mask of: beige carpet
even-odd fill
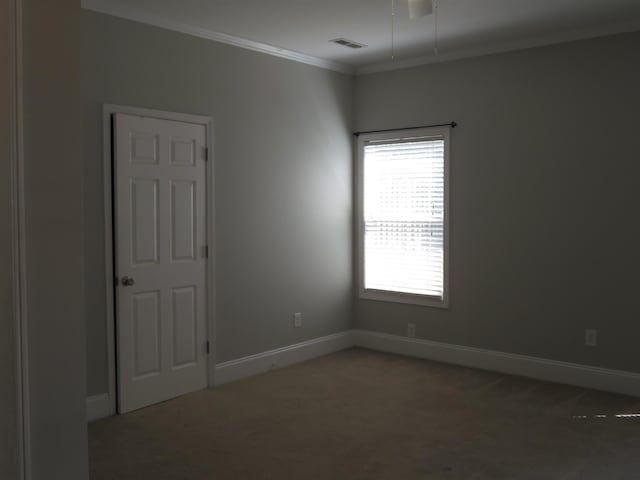
[[[90,455],[92,480],[115,479],[119,480],[308,479],[449,479],[640,480],[640,418],[619,418],[614,415],[640,413],[640,399],[542,382],[357,349],[352,349],[210,390],[203,391],[122,416],[114,417],[90,424]]]

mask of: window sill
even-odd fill
[[[366,289],[360,291],[360,299],[368,300],[383,301],[387,302],[417,305],[446,309],[449,307],[447,297],[443,298],[431,296],[404,293],[379,290]]]

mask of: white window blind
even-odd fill
[[[363,273],[365,290],[377,290],[433,297],[440,299],[444,298],[445,166],[445,137],[421,137],[366,142],[363,147],[363,226],[364,232]]]

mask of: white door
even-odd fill
[[[206,129],[201,125],[122,114],[114,114],[115,219],[117,330],[119,412],[123,413],[207,387],[207,305],[206,288],[207,256],[205,219]]]

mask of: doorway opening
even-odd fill
[[[208,117],[105,104],[103,111],[104,146],[107,339],[110,414],[124,413],[214,385],[215,357],[213,211],[213,121]]]

